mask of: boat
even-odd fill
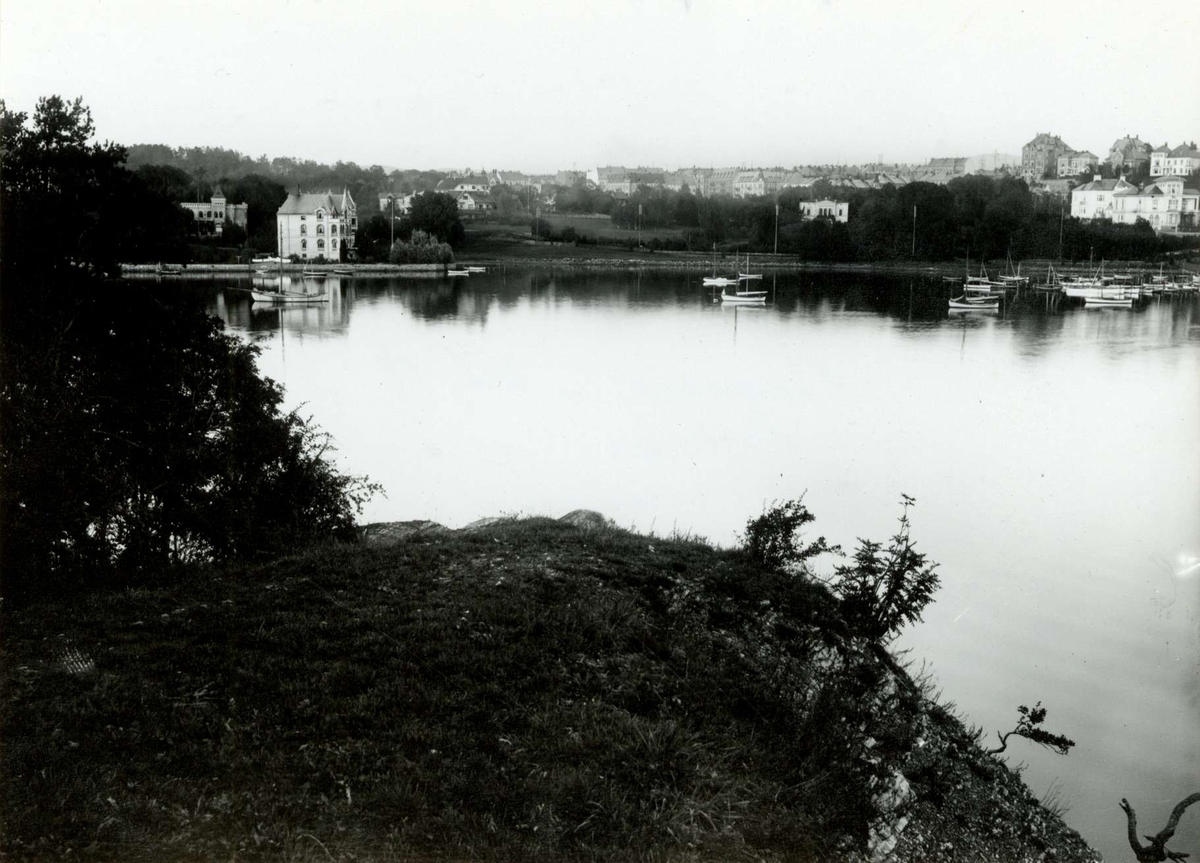
[[[164,265],[158,265],[155,271],[157,275],[164,276],[174,276],[183,274],[183,270],[182,265],[166,264]]]
[[[467,266],[466,271],[470,273],[486,273],[486,267],[480,266]]]
[[[452,277],[466,277],[470,275],[470,271],[467,269],[446,269],[446,275]]]
[[[993,297],[990,301],[982,298],[971,298],[960,297],[948,299],[948,311],[960,311],[983,312],[998,311],[999,307],[999,297]]]
[[[302,272],[302,276],[309,278],[320,279],[326,278],[329,274],[327,272],[322,270],[304,269]]]
[[[749,261],[750,257],[748,252],[747,257],[747,272],[739,273],[739,281],[746,280],[760,280],[764,277],[762,273],[753,273],[749,272],[750,268],[750,263]]]
[[[768,291],[736,291],[733,293],[727,293],[723,291],[718,294],[720,301],[725,304],[760,305],[765,305]]]
[[[714,243],[713,252],[714,250],[713,271],[712,276],[703,278],[702,285],[710,287],[721,287],[736,286],[738,283],[738,279],[717,275],[716,243]]]
[[[1084,303],[1085,307],[1101,308],[1114,307],[1118,307],[1131,308],[1133,304],[1133,298],[1124,296],[1084,296]]]
[[[999,276],[998,280],[1001,285],[1005,287],[1009,287],[1018,288],[1027,286],[1030,281],[1029,277],[1025,276],[1020,273],[1020,264],[1014,269],[1010,255],[1007,256],[1007,264],[1008,272],[1004,275]]]
[[[334,267],[331,272],[336,275],[354,275],[354,268],[351,266],[342,266],[340,267]]]
[[[284,258],[274,255],[264,253],[262,254],[256,254],[252,259],[251,264],[255,266],[266,264],[281,264],[286,262]]]
[[[252,301],[267,303],[303,303],[328,302],[330,296],[326,293],[312,294],[295,291],[250,289]]]

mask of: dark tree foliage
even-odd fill
[[[237,178],[223,178],[220,184],[230,202],[247,204],[246,243],[256,252],[275,252],[278,248],[276,239],[277,231],[276,213],[288,196],[284,186],[269,177],[254,174],[250,174]]]
[[[186,260],[186,237],[193,221],[191,215],[152,190],[139,178],[124,168],[125,149],[113,143],[89,143],[95,131],[89,110],[77,99],[70,103],[56,96],[40,99],[31,118],[23,112],[12,112],[0,101],[0,147],[3,151],[3,219],[0,251],[6,262],[19,256],[39,267],[88,266],[101,273],[117,274],[119,261]]]
[[[465,237],[463,226],[459,218],[457,204],[453,196],[444,193],[432,192],[425,192],[413,197],[410,218],[412,229],[423,231],[452,246],[458,246]]]
[[[59,588],[79,580],[102,581],[189,561],[249,556],[324,537],[352,537],[356,512],[374,488],[360,478],[341,476],[325,458],[330,442],[299,414],[282,412],[282,389],[257,373],[256,348],[222,332],[221,323],[176,288],[155,290],[101,277],[113,268],[113,255],[151,246],[156,228],[145,221],[182,211],[123,168],[118,146],[87,144],[93,130],[87,108],[55,98],[41,100],[31,125],[23,114],[0,113],[6,150],[0,218],[3,229],[0,307],[0,588],[4,596]],[[123,210],[116,199],[141,195],[142,209]],[[107,224],[118,217],[127,220],[117,229]],[[92,232],[114,244],[91,242]]]
[[[355,253],[359,261],[367,263],[387,262],[390,248],[394,236],[401,240],[399,232],[394,232],[387,216],[375,215],[360,222],[355,241]]]

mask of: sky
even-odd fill
[[[923,163],[934,157],[1015,153],[1039,132],[1058,134],[1070,147],[1103,155],[1116,138],[1132,133],[1155,145],[1200,139],[1200,1],[1164,0],[1141,7],[1119,0],[1001,2],[844,0],[656,0],[601,3],[433,0],[204,0],[4,0],[0,5],[0,93],[11,110],[31,110],[42,95],[80,96],[91,109],[100,140],[180,146],[220,146],[249,154],[425,169],[506,169],[538,173],[595,166],[761,166],[875,162]]]

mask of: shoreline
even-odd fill
[[[311,264],[289,263],[276,268],[278,272],[293,275],[315,270],[331,275],[358,276],[402,275],[415,273],[442,274],[451,269],[468,266],[536,268],[571,268],[601,270],[655,269],[664,271],[701,272],[709,270],[712,262],[696,253],[678,252],[632,252],[623,250],[623,255],[613,257],[573,255],[539,256],[516,254],[496,254],[465,257],[452,267],[440,264]],[[833,262],[799,261],[790,256],[765,255],[754,260],[753,267],[757,272],[786,273],[841,273],[867,275],[905,275],[930,277],[961,276],[968,265],[964,260],[938,262],[924,261]],[[235,274],[256,275],[256,267],[248,264],[184,264],[181,273],[159,274],[157,264],[133,264],[121,263],[122,276],[153,276],[161,278],[185,278]],[[1063,274],[1086,272],[1092,267],[1086,262],[1053,262],[1045,259],[1021,262],[1030,274],[1045,273],[1050,265]],[[1112,269],[1147,274],[1159,270],[1152,263],[1140,261],[1112,261],[1105,264]],[[1200,273],[1200,265],[1180,261],[1177,266],[1186,272]],[[987,261],[982,266],[994,272],[1002,270],[1005,262]],[[351,267],[353,274],[334,274],[334,267]],[[728,266],[730,257],[721,262]]]

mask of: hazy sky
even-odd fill
[[[935,156],[1014,152],[1041,130],[1058,134],[1072,147],[1102,154],[1121,134],[1135,134],[1155,144],[1200,138],[1200,1],[1166,0],[1137,6],[1123,0],[899,3],[876,0],[550,2],[227,0],[4,0],[0,5],[0,93],[12,109],[29,110],[41,95],[81,96],[92,109],[99,137],[119,142],[222,146],[246,153],[422,168],[505,168],[538,172],[595,165],[784,165],[875,160],[921,162]]]

